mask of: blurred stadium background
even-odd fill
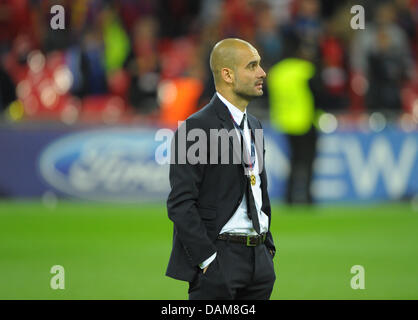
[[[271,299],[418,299],[418,83],[417,72],[418,0],[373,1],[287,0],[123,0],[119,1],[91,0],[60,1],[22,0],[0,0],[0,299],[187,299],[187,284],[164,277],[171,248],[172,224],[167,218],[165,202],[169,190],[167,165],[156,164],[155,153],[167,141],[155,139],[159,128],[172,128],[208,102],[214,92],[208,61],[210,50],[216,42],[225,37],[238,37],[253,43],[259,51],[266,73],[286,57],[290,37],[296,37],[310,51],[316,72],[316,110],[315,129],[318,135],[311,187],[313,204],[287,204],[285,192],[290,169],[289,148],[285,134],[272,125],[272,94],[267,86],[263,97],[252,102],[248,109],[264,123],[267,147],[266,164],[273,207],[272,231],[279,249],[275,264],[278,279]],[[350,26],[352,5],[362,5],[365,10],[366,28],[354,31]],[[50,7],[57,4],[65,7],[65,30],[52,30]],[[362,265],[365,269],[365,290],[353,290],[350,285],[352,265]],[[65,270],[65,290],[51,290],[52,265],[62,265]]]

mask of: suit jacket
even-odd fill
[[[218,164],[210,164],[210,129],[224,129],[235,132],[232,120],[227,108],[215,93],[208,105],[189,117],[182,125],[186,125],[187,134],[193,129],[199,128],[205,131],[207,138],[207,164],[198,163],[193,165],[187,160],[185,164],[180,164],[176,156],[181,143],[185,143],[187,151],[198,140],[184,142],[185,137],[179,138],[180,127],[176,132],[172,141],[170,172],[169,176],[171,189],[167,202],[168,217],[173,221],[174,225],[172,250],[166,273],[167,276],[177,279],[191,282],[199,270],[197,266],[218,250],[214,244],[219,233],[235,212],[241,202],[248,179],[244,174],[244,166],[240,163],[233,163],[233,147],[232,138],[229,139],[229,164],[221,164],[221,152],[218,152]],[[270,230],[271,214],[270,202],[267,191],[267,178],[264,166],[260,174],[262,194],[262,210],[269,218],[269,228],[265,244],[275,254],[275,248]],[[251,130],[262,129],[261,122],[247,112],[248,123]],[[264,145],[261,153],[257,151],[257,156],[264,158],[265,152]]]

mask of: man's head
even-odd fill
[[[260,65],[260,57],[256,49],[248,42],[238,39],[227,38],[221,41],[216,44],[213,49],[210,56],[210,66],[213,74],[216,90],[226,97],[235,100],[243,100],[249,102],[252,98],[263,95],[262,85],[266,74]]]

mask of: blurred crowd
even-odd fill
[[[405,113],[418,122],[417,47],[418,0],[368,1],[294,0],[88,0],[0,0],[0,110],[5,117],[17,121],[23,119],[57,119],[70,124],[81,120],[106,122],[129,121],[136,119],[172,124],[185,118],[209,101],[215,91],[208,61],[210,50],[218,40],[228,37],[243,38],[256,46],[261,55],[263,68],[267,71],[285,57],[291,55],[296,37],[306,56],[316,67],[318,108],[334,114],[345,113],[350,114],[379,111],[396,118]],[[65,9],[65,29],[51,29],[51,6],[59,4]],[[363,5],[365,14],[365,30],[356,30],[350,26],[354,14],[349,11],[353,5]],[[269,117],[269,94],[267,89],[266,95],[253,103],[258,106],[252,110],[260,119]]]

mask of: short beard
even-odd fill
[[[244,92],[238,90],[234,90],[234,93],[238,96],[247,101],[250,101],[262,95],[263,94],[259,95],[256,94],[250,95]]]

